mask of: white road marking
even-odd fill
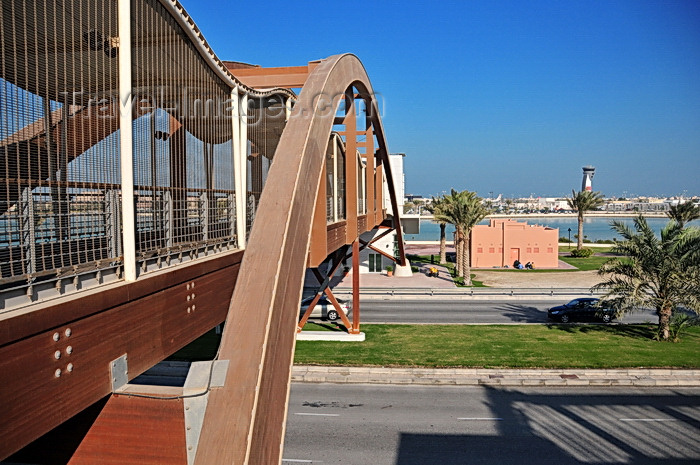
[[[312,460],[296,459],[287,459],[283,458],[282,460],[283,464],[284,462],[293,463],[324,463],[321,461]]]
[[[629,422],[633,422],[637,421],[642,422],[660,422],[673,421],[677,421],[677,419],[670,419],[666,418],[662,419],[656,418],[622,418],[618,420],[620,421]]]
[[[294,415],[307,416],[324,416],[335,417],[340,416],[339,414],[335,414],[315,413],[305,413],[301,412],[299,413],[294,413]]]
[[[466,421],[501,421],[504,419],[500,418],[474,417],[461,417],[456,419]]]

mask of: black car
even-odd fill
[[[615,317],[615,311],[611,309],[600,306],[598,298],[579,298],[573,300],[566,304],[550,308],[548,311],[548,318],[552,320],[557,320],[563,323],[567,323],[571,321],[585,321],[598,320],[607,323],[611,322]]]

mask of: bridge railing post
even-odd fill
[[[118,63],[119,85],[119,109],[120,113],[119,128],[120,162],[122,197],[122,208],[124,277],[126,281],[136,281],[136,235],[134,197],[133,158],[132,94],[131,19],[131,0],[118,0],[118,21],[119,47]]]
[[[36,247],[35,214],[33,195],[31,187],[27,187],[22,190],[21,201],[21,218],[22,244],[24,251],[24,262],[26,263],[24,273],[30,275],[36,272]]]
[[[108,242],[108,251],[110,258],[115,258],[120,256],[122,251],[121,242],[121,215],[119,197],[119,191],[111,189],[105,192],[105,201],[106,221],[105,221],[107,229],[106,233]]]
[[[209,227],[211,219],[210,218],[210,211],[209,192],[202,192],[200,195],[200,220],[202,227],[202,240],[206,242],[209,238]]]

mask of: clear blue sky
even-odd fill
[[[391,152],[406,152],[406,193],[437,194],[451,187],[478,191],[479,195],[564,195],[581,188],[581,166],[595,165],[594,189],[609,195],[700,195],[700,1],[490,1],[434,2],[403,1],[305,2],[181,0],[221,59],[237,60],[267,66],[291,66],[343,52],[355,53],[364,62],[376,92],[383,94],[385,105],[384,122]]]

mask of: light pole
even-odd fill
[[[571,250],[571,228],[568,228],[568,234],[569,238],[568,236],[569,242],[569,250]]]

